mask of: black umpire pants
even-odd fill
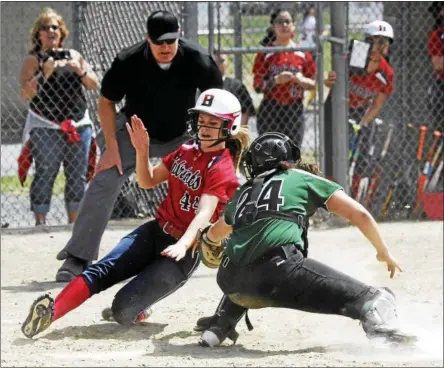
[[[236,266],[226,257],[222,260],[217,277],[218,284],[224,293],[233,302],[245,309],[234,308],[239,316],[247,309],[270,307],[294,309],[314,313],[343,315],[355,319],[359,319],[361,306],[368,298],[373,288],[347,275],[317,261],[312,259],[304,258],[300,251],[294,246],[286,246],[271,250],[263,257],[251,265],[243,266]],[[232,320],[237,320],[238,316],[233,316]]]

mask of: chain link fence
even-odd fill
[[[104,140],[101,133],[96,104],[100,88],[86,90],[70,68],[61,73],[56,69],[45,85],[40,87],[39,95],[29,102],[33,111],[40,112],[39,116],[28,113],[28,103],[20,97],[19,76],[22,64],[28,52],[31,41],[30,29],[44,6],[51,7],[64,18],[69,35],[63,46],[78,51],[91,66],[100,81],[117,53],[124,48],[144,39],[146,32],[146,21],[148,14],[157,9],[167,9],[182,17],[181,3],[175,2],[84,2],[32,3],[24,9],[20,4],[2,3],[2,126],[2,192],[1,196],[2,216],[1,222],[3,227],[28,227],[42,221],[34,218],[33,212],[46,213],[46,225],[66,225],[76,213],[85,188],[85,182],[93,167],[87,164],[97,160],[104,147]],[[141,190],[137,185],[134,174],[125,183],[115,205],[112,218],[144,217],[151,216],[166,193],[166,183],[152,190]],[[67,135],[76,140],[75,135],[68,132],[73,129],[67,124],[55,124],[40,118],[42,115],[52,121],[63,122],[68,116],[77,121],[90,122],[96,133],[98,148],[94,157],[91,143],[91,128],[77,126],[80,140],[72,144],[67,141]],[[75,55],[51,55],[60,62],[68,62]],[[13,27],[6,26],[14,19],[20,24],[19,32],[10,33]],[[87,119],[82,119],[85,108]],[[26,181],[23,176],[27,170]],[[123,106],[123,101],[116,108]]]
[[[385,3],[380,2],[370,3],[349,2],[348,31],[349,39],[365,40],[365,25],[375,20],[384,20],[394,28],[394,42],[385,44],[379,36],[374,37],[369,56],[369,68],[374,68],[377,80],[361,82],[350,67],[348,84],[349,90],[349,118],[357,122],[371,112],[372,105],[363,105],[366,109],[360,109],[355,101],[369,99],[374,102],[384,94],[386,98],[378,115],[379,120],[372,120],[368,126],[357,133],[350,124],[350,161],[349,182],[352,196],[366,206],[378,220],[427,219],[442,219],[443,207],[442,155],[444,114],[443,62],[444,44],[443,11],[430,8],[433,2],[407,3],[403,2]],[[375,49],[382,50],[389,66],[385,67],[380,63],[371,62],[375,56]],[[384,24],[378,24],[377,35],[386,32]],[[437,73],[433,66],[432,56],[441,69],[441,73]],[[393,93],[390,87],[390,69],[393,69]],[[376,84],[372,91],[371,83]]]
[[[443,78],[433,71],[432,59],[437,69],[443,48],[442,31],[430,6],[432,2],[407,3],[359,2],[345,3],[346,31],[342,54],[348,55],[348,46],[351,39],[364,41],[364,25],[375,20],[385,20],[393,26],[395,36],[387,57],[394,73],[394,91],[385,101],[379,115],[381,125],[371,121],[367,128],[354,135],[353,124],[335,119],[336,98],[346,99],[349,106],[348,117],[358,122],[366,112],[351,107],[351,93],[361,94],[370,102],[375,96],[353,85],[352,69],[338,78],[346,78],[347,90],[340,90],[340,79],[331,90],[321,82],[333,69],[332,36],[330,3],[320,3],[313,7],[304,2],[71,2],[44,3],[54,8],[63,16],[70,33],[64,47],[78,50],[92,66],[100,82],[118,51],[144,38],[147,14],[156,9],[168,9],[179,16],[185,36],[194,39],[213,53],[225,75],[225,88],[235,93],[242,102],[244,118],[254,135],[265,131],[276,130],[287,134],[301,144],[304,158],[321,165],[326,175],[349,184],[349,192],[381,220],[435,218],[442,209],[442,139],[435,130],[442,129],[444,114]],[[28,104],[20,98],[19,77],[21,65],[27,53],[32,23],[42,9],[41,3],[28,2],[26,8],[13,3],[2,3],[2,78],[1,101],[2,123],[1,226],[20,227],[32,226],[35,222],[30,203],[50,202],[47,225],[67,224],[69,210],[75,210],[77,201],[83,190],[80,166],[86,175],[88,163],[85,158],[87,136],[72,146],[61,139],[61,131],[51,129],[34,130],[34,159],[23,187],[18,180],[18,159],[23,146],[23,130],[28,117]],[[151,216],[166,193],[166,185],[150,190],[140,190],[133,175],[124,185],[113,212],[112,218]],[[51,110],[65,109],[73,95],[85,103],[96,131],[98,147],[103,148],[96,102],[100,90],[72,90],[74,82],[61,75],[59,83],[72,89]],[[346,143],[350,156],[346,158],[348,169],[342,178],[334,178],[333,147]],[[57,93],[57,87],[48,87],[46,109]],[[348,134],[339,137],[330,133],[340,124]],[[36,160],[47,165],[38,182]],[[83,165],[72,165],[79,156],[83,157]],[[424,136],[420,135],[422,125],[428,127]],[[10,22],[17,22],[20,27],[10,27]],[[47,167],[53,168],[49,181]],[[419,153],[420,137],[425,138]],[[338,60],[346,64],[346,57]]]

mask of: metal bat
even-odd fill
[[[381,124],[383,120],[377,119],[375,119],[372,123],[370,136],[369,138],[370,146],[368,154],[371,162],[375,148],[376,143],[375,136],[377,130],[377,126]],[[363,179],[362,177],[359,183],[358,192],[356,198],[357,201],[362,204],[366,195],[369,185],[369,180],[368,174]]]
[[[395,127],[391,124],[385,141],[381,153],[380,157],[377,163],[377,165],[371,178],[366,197],[365,196],[364,202],[364,206],[369,209],[370,208],[370,204],[372,200],[378,184],[380,175],[382,168],[382,162],[388,150],[394,128]]]
[[[424,190],[425,192],[428,188],[429,181],[431,178],[438,161],[439,157],[440,157],[443,146],[444,141],[441,141],[441,143],[436,150],[436,151],[431,164],[427,173],[427,177],[424,186]]]
[[[443,162],[441,159],[441,161],[430,181],[428,187],[428,191],[432,192],[433,191],[436,189],[438,182],[441,177],[441,174],[443,170]]]

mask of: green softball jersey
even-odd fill
[[[339,185],[324,178],[299,169],[292,169],[277,173],[264,183],[257,202],[258,213],[262,210],[283,211],[303,215],[306,221],[320,207],[327,209],[325,203],[336,191],[344,189]],[[241,265],[250,264],[260,257],[271,248],[293,243],[304,247],[304,242],[302,237],[303,229],[293,221],[278,218],[269,217],[260,219],[233,232],[227,241],[225,253],[234,264]],[[239,188],[224,210],[224,219],[227,224],[232,225],[243,215],[248,196],[252,188],[250,181]]]

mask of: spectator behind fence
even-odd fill
[[[249,117],[255,115],[255,110],[253,102],[251,96],[243,82],[239,79],[225,76],[225,72],[227,67],[226,57],[221,54],[214,54],[213,57],[223,77],[223,85],[224,89],[235,95],[241,103],[242,112],[242,116],[241,123],[244,127],[248,125]]]
[[[428,9],[435,19],[435,23],[433,31],[429,35],[428,49],[435,77],[431,89],[431,96],[432,126],[433,130],[438,129],[442,132],[444,132],[444,56],[444,1],[435,1]]]
[[[61,163],[63,163],[66,180],[65,191],[65,200],[69,223],[74,222],[85,190],[89,158],[95,164],[95,144],[91,145],[93,132],[93,124],[88,113],[85,95],[82,87],[95,90],[98,86],[97,77],[80,53],[72,49],[64,49],[63,45],[69,33],[61,15],[51,8],[44,8],[35,21],[31,31],[31,48],[22,65],[20,76],[21,97],[30,104],[23,135],[23,147],[19,160],[19,181],[24,185],[27,173],[33,160],[35,164],[35,173],[30,190],[31,210],[35,215],[36,225],[46,224],[46,216],[49,211],[53,188]]]
[[[306,11],[303,18],[300,28],[301,45],[308,47],[316,47],[316,10],[315,5],[311,4]]]
[[[264,97],[260,105],[257,118],[257,127],[259,135],[271,131],[278,131],[287,135],[300,146],[302,142],[304,134],[303,103],[302,103],[304,89],[314,89],[316,68],[312,56],[309,52],[290,51],[282,52],[259,53],[256,57],[253,68],[255,91],[264,93]],[[271,14],[270,22],[275,33],[275,40],[267,44],[266,47],[284,46],[289,47],[297,47],[296,43],[292,41],[295,35],[295,29],[291,15],[287,10],[278,9]]]
[[[147,18],[147,34],[145,39],[121,51],[117,55],[103,78],[98,105],[98,110],[107,148],[98,163],[96,174],[90,184],[81,205],[78,218],[74,226],[71,238],[63,249],[57,254],[57,260],[66,260],[57,273],[56,280],[60,282],[67,282],[82,272],[87,265],[98,257],[100,242],[117,197],[123,184],[136,169],[136,153],[124,124],[133,116],[138,116],[143,122],[150,136],[150,157],[162,158],[176,149],[189,138],[187,131],[187,111],[194,106],[197,89],[202,91],[212,88],[223,88],[223,83],[221,74],[210,54],[198,45],[180,37],[180,29],[177,17],[168,11],[155,11]],[[125,99],[125,106],[116,115],[116,104]]]

